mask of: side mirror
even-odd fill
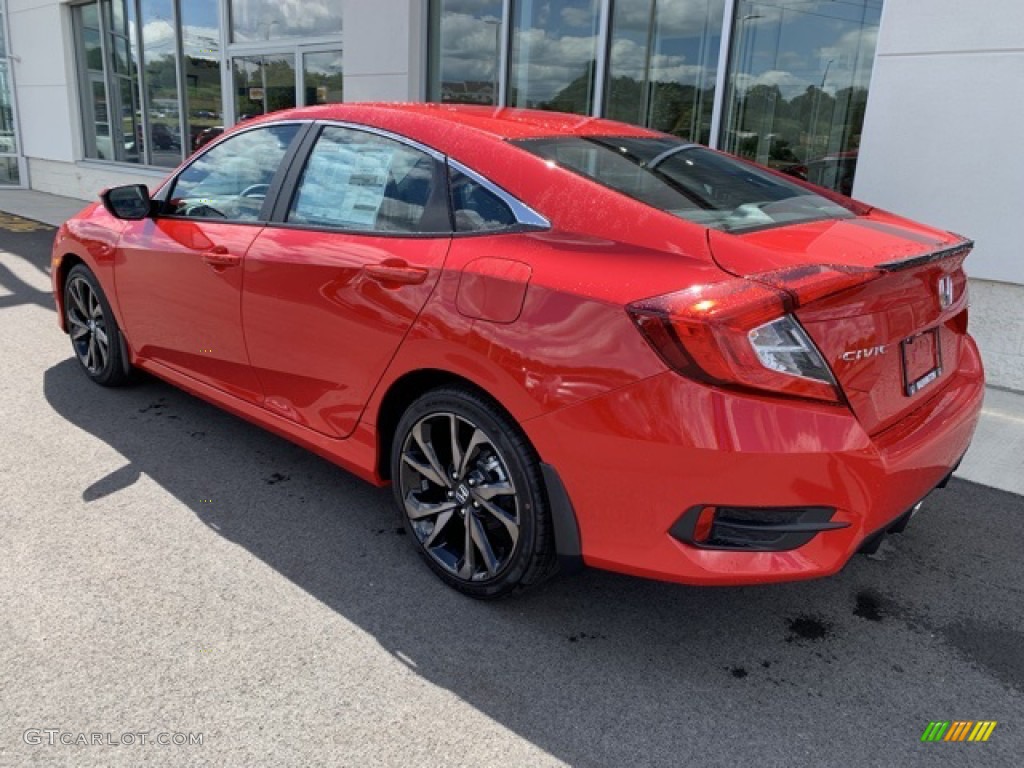
[[[101,200],[106,210],[118,219],[129,220],[140,220],[148,217],[151,213],[152,205],[147,185],[138,184],[115,187],[103,191],[100,195]]]

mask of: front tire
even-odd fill
[[[122,351],[125,347],[114,315],[97,279],[86,266],[79,264],[70,270],[64,288],[64,309],[66,325],[76,357],[88,377],[98,384],[109,387],[120,386],[129,379]]]
[[[553,571],[556,562],[551,521],[536,453],[514,421],[489,401],[469,389],[447,387],[428,392],[412,403],[400,419],[391,451],[391,475],[394,498],[408,532],[422,558],[441,579],[458,591],[476,598],[498,598],[539,583]]]

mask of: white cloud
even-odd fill
[[[342,27],[340,5],[336,0],[249,0],[245,3],[237,5],[232,15],[236,38],[243,40],[262,40],[279,38],[286,30],[290,33],[306,35],[323,35],[340,33]]]
[[[498,60],[498,39],[500,27],[496,18],[476,18],[468,14],[454,13],[443,16],[441,24],[442,49],[441,53],[442,79],[446,81],[489,81],[494,78]]]
[[[699,36],[703,34],[706,22],[710,21],[712,29],[716,29],[720,27],[724,12],[725,0],[690,0],[686,2],[667,2],[662,1],[657,4],[656,13],[657,31],[659,35],[676,37]],[[652,5],[651,0],[617,0],[614,15],[616,30],[620,32],[641,32],[646,35],[651,16]]]

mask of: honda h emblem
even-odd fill
[[[946,309],[953,303],[954,295],[953,279],[951,275],[945,275],[938,282],[938,296],[941,309]]]

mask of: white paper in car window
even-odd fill
[[[383,202],[395,148],[322,143],[312,154],[306,176],[301,184],[293,217],[308,223],[356,229],[373,229],[379,210]]]
[[[353,226],[370,228],[374,226],[378,213],[383,201],[394,152],[392,148],[374,148],[362,147],[358,153],[356,165],[349,177],[343,205],[340,214],[342,219]]]

